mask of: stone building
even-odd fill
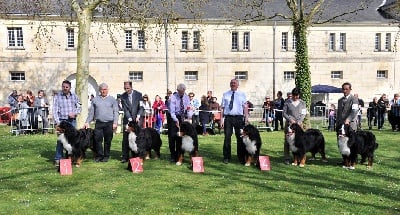
[[[278,18],[247,23],[238,25],[214,10],[205,12],[202,21],[193,24],[184,19],[173,24],[167,24],[169,35],[164,35],[160,25],[153,24],[142,30],[137,23],[116,24],[112,30],[115,43],[111,42],[109,32],[102,22],[94,22],[91,29],[90,73],[88,95],[97,93],[98,84],[105,82],[109,85],[111,95],[115,96],[123,91],[123,82],[130,79],[134,82],[134,88],[149,95],[152,102],[155,95],[160,94],[163,98],[168,88],[174,90],[178,83],[186,83],[187,92],[193,91],[199,98],[209,90],[213,91],[214,96],[220,98],[223,92],[229,89],[229,79],[236,78],[240,80],[240,89],[246,92],[253,104],[262,104],[266,95],[272,96],[276,91],[289,92],[295,85],[295,41],[293,37],[293,28],[290,21]],[[338,87],[345,81],[353,83],[353,91],[366,101],[385,92],[389,95],[399,91],[400,70],[399,57],[395,48],[399,29],[394,19],[382,15],[378,8],[382,6],[382,0],[372,0],[370,6],[364,9],[323,24],[313,25],[308,32],[309,61],[312,77],[312,85],[321,84]],[[38,21],[19,14],[12,14],[5,18],[0,19],[0,75],[1,79],[0,106],[6,105],[8,94],[15,89],[22,93],[29,89],[35,92],[43,88],[49,95],[54,90],[59,90],[63,79],[68,79],[74,83],[76,66],[77,23],[66,21],[61,17],[48,15],[48,21]],[[346,8],[356,7],[356,1],[333,1],[327,17],[344,12]],[[327,103],[336,103],[339,94],[314,98]],[[275,1],[274,8],[286,7],[284,1]],[[48,34],[38,34],[44,27]]]

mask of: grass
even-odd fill
[[[200,153],[204,160],[205,174],[192,173],[187,167],[187,161],[182,167],[169,163],[169,153],[166,135],[162,135],[162,159],[145,161],[143,173],[134,174],[126,170],[126,164],[119,164],[122,134],[115,135],[112,145],[111,160],[107,163],[96,163],[87,158],[80,168],[73,168],[73,176],[61,176],[55,169],[52,163],[55,151],[56,135],[44,136],[40,135],[12,136],[9,132],[9,127],[1,125],[0,133],[0,214],[190,214],[365,214],[400,214],[400,191],[399,151],[400,133],[387,130],[374,132],[379,143],[373,169],[369,170],[359,164],[354,171],[343,169],[335,164],[341,160],[336,143],[336,138],[333,132],[324,131],[327,144],[328,163],[323,163],[319,160],[308,161],[305,168],[284,165],[282,156],[283,146],[283,135],[282,131],[268,132],[261,132],[263,141],[262,153],[270,156],[272,170],[263,172],[253,167],[245,167],[234,161],[227,165],[222,163],[222,151],[223,135],[200,137]],[[234,149],[232,158],[236,158]]]

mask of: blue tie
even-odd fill
[[[229,105],[229,109],[232,110],[233,108],[234,94],[235,93],[233,90],[231,97],[231,99]]]

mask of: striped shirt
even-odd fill
[[[76,94],[69,93],[71,94],[67,95],[64,95],[61,90],[59,93],[58,93],[54,96],[53,105],[53,117],[56,123],[58,124],[62,118],[64,120],[69,118],[69,114],[71,113],[75,113],[75,115],[79,114],[81,111],[81,104]]]

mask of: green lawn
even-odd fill
[[[337,147],[335,133],[323,130],[327,143],[326,151],[330,162],[324,164],[319,160],[307,162],[305,168],[284,165],[282,156],[283,146],[283,131],[261,132],[263,141],[262,154],[270,156],[272,169],[268,171],[261,171],[253,167],[241,166],[235,159],[228,165],[222,163],[222,151],[223,135],[199,137],[200,147],[200,154],[204,159],[205,174],[192,173],[187,167],[187,161],[181,167],[169,162],[168,144],[166,135],[162,135],[163,142],[161,159],[145,161],[143,173],[135,174],[126,170],[126,164],[119,164],[122,134],[116,135],[113,141],[111,159],[108,163],[96,163],[91,159],[87,159],[80,168],[73,167],[73,176],[62,176],[57,172],[52,163],[55,151],[56,135],[28,135],[12,136],[9,132],[9,127],[1,125],[0,133],[0,214],[400,214],[400,173],[399,169],[400,159],[400,133],[387,130],[374,132],[380,145],[376,152],[375,162],[372,170],[367,170],[365,166],[358,165],[355,170],[346,170],[335,164],[341,160]],[[236,159],[235,150],[232,157]],[[236,149],[235,142],[232,148]]]

